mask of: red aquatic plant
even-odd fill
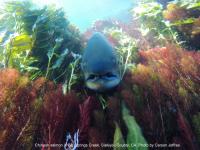
[[[127,104],[130,108],[132,112],[133,113],[134,113],[136,108],[135,107],[135,101],[133,93],[131,90],[132,89],[124,89],[126,90],[122,90],[121,93],[122,98]]]
[[[147,70],[151,70],[158,76],[158,80],[163,88],[163,92],[172,96],[173,96],[174,100],[178,100],[178,97],[183,95],[189,93],[194,93],[192,94],[198,93],[199,81],[199,71],[200,73],[199,66],[199,58],[200,60],[199,52],[193,53],[195,52],[189,52],[182,49],[171,46],[169,46],[165,48],[150,49],[152,50],[144,51],[140,51],[140,58],[142,61],[144,66],[142,68],[144,68]],[[140,63],[137,68],[136,72],[136,74],[139,68],[139,72],[141,72],[141,65]],[[139,77],[144,79],[148,78],[148,75],[143,73],[143,77]],[[151,81],[152,80],[148,81],[147,82],[147,83]]]
[[[200,52],[189,51],[170,45],[162,48],[156,48],[145,51],[139,51],[139,56],[140,62],[134,69],[129,72],[127,77],[125,76],[124,84],[131,87],[130,82],[134,85],[132,89],[134,94],[133,95],[133,99],[135,102],[135,107],[133,111],[135,116],[139,123],[144,129],[144,133],[148,140],[152,142],[168,142],[168,138],[176,136],[174,133],[180,132],[177,128],[171,129],[171,126],[175,126],[174,122],[177,120],[178,127],[182,130],[181,134],[179,138],[190,143],[188,147],[193,148],[194,141],[192,136],[193,130],[189,128],[191,122],[186,123],[188,118],[182,115],[185,119],[181,118],[179,113],[175,115],[179,110],[185,114],[190,117],[192,109],[195,114],[199,107],[198,100],[200,96],[199,94],[200,84],[200,66],[199,62],[200,58]],[[126,89],[127,90],[122,90],[120,94],[126,99],[128,100],[130,96],[130,90]],[[188,138],[184,139],[183,134],[184,136],[188,135]],[[129,103],[127,103],[132,107]]]
[[[41,130],[40,128],[42,139],[41,143],[47,143],[51,144],[58,143],[62,144],[64,141],[63,137],[64,138],[68,131],[71,134],[75,132],[77,128],[77,124],[79,116],[78,102],[77,98],[74,93],[69,93],[66,95],[63,94],[61,85],[56,86],[55,85],[53,89],[51,83],[50,85],[50,91],[47,86],[48,91],[44,95],[44,100],[42,109],[41,124]]]
[[[0,91],[1,95],[0,100],[0,106],[1,110],[3,110],[0,114],[0,125],[1,123],[0,131],[0,141],[1,149],[12,149],[13,147],[16,149],[26,149],[34,147],[34,141],[38,143],[47,143],[51,144],[56,143],[64,143],[66,133],[69,132],[72,134],[76,131],[78,127],[79,115],[79,100],[74,92],[67,93],[66,95],[63,94],[61,85],[56,85],[52,82],[48,81],[44,78],[40,78],[32,83],[29,81],[28,77],[20,75],[18,71],[14,69],[5,69],[0,71]]]
[[[12,149],[12,147],[18,147],[19,143],[23,136],[25,136],[25,132],[24,132],[26,128],[30,122],[31,108],[34,101],[36,97],[30,93],[30,84],[31,86],[29,79],[25,76],[21,76],[19,72],[17,70],[13,69],[2,69],[4,70],[0,70],[0,83],[1,89],[0,87],[1,99],[0,97],[1,104],[0,106],[2,111],[0,114],[0,122],[1,126],[0,129],[0,133],[2,133],[0,137],[0,144],[3,150],[4,149]],[[24,148],[25,147],[25,143],[31,142],[27,140],[24,144]]]
[[[184,144],[181,146],[183,146],[187,149],[189,149],[194,150],[198,148],[194,145],[194,135],[192,131],[190,126],[181,112],[178,112],[177,115],[177,126],[178,124],[180,134]]]
[[[79,106],[80,112],[80,122],[79,124],[80,136],[79,140],[81,144],[88,144],[88,134],[89,128],[91,124],[91,118],[92,112],[94,108],[94,99],[90,97],[89,97]]]
[[[1,78],[0,83],[0,106],[6,101],[4,100],[10,99],[7,97],[12,96],[13,93],[14,95],[14,91],[17,86],[17,82],[20,76],[18,71],[14,69],[4,69],[0,70],[0,80]]]
[[[167,10],[163,11],[163,15],[165,19],[172,21],[176,21],[177,20],[183,19],[188,16],[187,10],[186,9],[181,7],[176,4],[171,3],[167,5]]]
[[[102,105],[98,97],[91,96],[90,103],[88,98],[81,106],[81,118],[80,116],[81,121],[79,129],[83,129],[82,135],[80,131],[80,141],[82,141],[85,143],[95,144],[108,143],[112,143],[112,140],[114,132],[113,128],[114,124],[114,121],[119,121],[120,112],[119,105],[119,99],[116,99],[112,97],[111,99],[109,98],[105,107],[102,107]],[[88,149],[95,149],[95,147],[91,147]],[[97,149],[99,148],[100,149],[102,147],[96,147]],[[112,101],[115,99],[117,101]]]
[[[103,148],[99,145],[102,143],[107,143],[105,142],[106,136],[105,138],[105,133],[101,132],[98,128],[92,127],[89,129],[89,136],[90,144],[96,145],[96,147],[94,146],[89,147],[89,150],[100,150]]]
[[[121,127],[123,136],[126,137],[127,132],[122,119],[121,112],[121,104],[125,103],[140,126],[143,132],[145,137],[149,143],[169,143],[173,142],[178,143],[189,149],[197,149],[195,144],[195,136],[193,126],[190,121],[193,114],[197,114],[199,110],[200,68],[200,53],[186,50],[173,46],[169,46],[162,48],[156,48],[145,51],[139,51],[140,63],[126,73],[122,82],[114,92],[106,93],[101,95],[88,92],[87,95],[82,91],[71,91],[65,95],[63,93],[62,85],[53,83],[44,78],[39,78],[31,83],[27,77],[21,75],[18,71],[11,69],[0,70],[0,107],[2,111],[0,113],[0,149],[13,149],[11,148],[20,149],[35,148],[33,143],[50,144],[64,144],[67,132],[72,135],[79,130],[79,143],[83,144],[90,143],[96,144],[105,143],[112,143],[115,129],[115,121]]]
[[[37,90],[41,90],[42,86],[43,87],[47,80],[45,79],[47,78],[41,77],[39,78],[32,83],[34,84],[32,84],[34,89]]]
[[[109,118],[112,118],[112,120],[108,120],[112,123],[113,119],[115,121],[119,121],[121,113],[120,109],[121,103],[120,99],[116,97],[111,97],[109,98],[107,104],[108,102],[108,112]]]

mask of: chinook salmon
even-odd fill
[[[105,37],[105,36],[100,33],[97,32],[90,38],[84,51],[81,64],[81,67],[84,74],[86,86],[90,89],[96,91],[101,92],[112,89],[120,83],[119,67],[117,61],[117,57],[115,51],[111,45]]]

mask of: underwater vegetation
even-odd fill
[[[180,0],[176,1],[176,0],[168,2],[166,8],[162,5],[154,0],[149,0],[145,1],[140,1],[137,7],[132,9],[133,15],[137,21],[138,19],[140,23],[140,30],[143,36],[148,40],[152,49],[155,45],[159,44],[160,45],[164,45],[168,42],[173,43],[184,46],[189,50],[199,50],[200,46],[199,45],[199,8],[199,0]]]
[[[56,85],[52,82],[48,81],[44,78],[39,78],[31,83],[29,79],[25,76],[20,75],[18,71],[14,69],[4,69],[0,71],[1,81],[1,87],[0,106],[2,111],[0,115],[1,129],[0,128],[1,138],[0,136],[1,149],[30,149],[34,148],[34,142],[49,143],[61,143],[65,134],[63,131],[75,132],[74,131],[77,125],[73,123],[76,122],[79,116],[73,113],[78,112],[79,108],[78,105],[79,103],[76,96],[73,92],[66,95],[63,94],[61,85]]]
[[[40,8],[28,1],[11,1],[4,4],[0,10],[0,118],[0,149],[5,150],[11,149],[16,150],[49,149],[64,149],[67,134],[73,136],[78,133],[79,144],[99,144],[99,147],[82,147],[78,149],[100,150],[107,149],[121,150],[121,147],[110,148],[105,145],[132,145],[132,147],[123,147],[123,150],[135,150],[158,149],[165,146],[170,149],[196,150],[200,148],[200,52],[198,46],[199,42],[191,42],[198,37],[199,1],[189,1],[169,2],[166,8],[157,2],[150,0],[144,0],[132,9],[133,20],[127,24],[114,20],[100,20],[95,22],[92,27],[82,34],[67,19],[63,10],[48,6]],[[81,55],[88,39],[92,36],[94,32],[99,32],[104,34],[115,49],[118,62],[121,81],[117,87],[107,92],[99,93],[86,88],[81,70]],[[63,147],[51,147],[50,144],[61,144]],[[153,147],[147,147],[150,143]]]
[[[196,140],[194,137],[195,131],[193,134],[192,129],[198,124],[189,123],[188,119],[189,120],[193,120],[191,119],[198,114],[199,110],[199,103],[200,93],[199,89],[200,84],[199,79],[199,71],[200,66],[199,61],[200,57],[199,53],[195,52],[189,52],[180,48],[169,46],[161,48],[156,48],[145,51],[141,51],[139,52],[141,63],[137,64],[136,68],[132,69],[132,70],[127,80],[132,82],[134,93],[138,95],[136,97],[136,101],[138,104],[138,108],[139,116],[145,117],[140,119],[145,123],[144,127],[153,129],[148,135],[152,141],[154,136],[156,141],[161,139],[166,142],[176,142],[172,140],[177,140],[183,144],[186,149],[196,149],[195,144]],[[157,129],[160,128],[159,132],[156,133],[155,129]],[[156,122],[160,122],[159,126]],[[145,116],[149,116],[148,119]],[[176,128],[172,128],[173,125]],[[146,124],[151,124],[149,126]],[[140,114],[145,113],[144,115]]]
[[[178,1],[171,3],[168,4],[166,10],[163,11],[163,14],[164,18],[170,22],[171,26],[175,27],[177,31],[179,31],[182,35],[186,41],[186,43],[192,45],[189,47],[188,45],[188,48],[193,49],[198,49],[200,48],[199,41],[198,43],[200,36],[200,30],[199,32],[200,24],[199,16],[200,10],[199,11],[200,6],[200,2],[197,0],[198,1],[193,1],[187,0],[189,1]]]
[[[38,8],[33,4],[29,1],[11,1],[5,3],[3,9],[1,9],[1,20],[0,27],[1,35],[0,39],[1,47],[1,58],[0,56],[1,63],[1,67],[12,67],[16,68],[22,72],[30,72],[32,80],[40,76],[46,76],[46,78],[53,80],[56,82],[60,82],[66,79],[66,73],[68,68],[70,68],[70,64],[73,60],[78,59],[78,53],[80,53],[81,46],[80,39],[79,31],[72,25],[69,22],[66,18],[63,10],[57,9],[52,6],[42,8]]]

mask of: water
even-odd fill
[[[25,1],[19,0],[14,1],[0,0],[0,7],[0,142],[0,150],[55,149],[76,150],[78,146],[86,150],[97,149],[129,150],[140,149],[144,150],[165,149],[176,149],[197,150],[200,146],[200,20],[200,0],[174,0],[141,0],[137,1],[125,0],[39,0]]]
[[[77,26],[80,30],[82,32],[86,31],[86,29],[90,27],[97,20],[101,20],[115,18],[126,22],[130,20],[130,16],[126,13],[132,6],[134,1],[130,0],[100,0],[102,1],[94,0],[64,0],[66,1],[58,0],[49,0],[51,1],[46,0],[42,1],[38,0],[33,0],[33,2],[42,6],[48,4],[53,4],[57,6],[58,7],[62,7],[66,13],[67,16],[71,23],[72,23]]]

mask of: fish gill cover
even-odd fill
[[[97,21],[85,33],[81,34],[76,27],[72,25],[66,17],[63,10],[50,6],[39,8],[29,1],[10,1],[1,6],[0,13],[0,108],[0,149],[4,150],[13,149],[17,150],[38,149],[65,149],[66,135],[78,135],[78,141],[82,149],[126,149],[130,150],[167,148],[199,150],[200,142],[200,63],[199,40],[200,32],[199,15],[200,1],[183,1],[171,1],[165,6],[153,0],[142,0],[129,12],[133,17],[129,23],[124,23],[114,19]],[[80,63],[82,51],[86,42],[94,32],[100,32],[104,34],[117,52],[120,73],[122,80],[120,85],[111,91],[103,93],[92,92],[84,86],[83,75],[80,69]]]

